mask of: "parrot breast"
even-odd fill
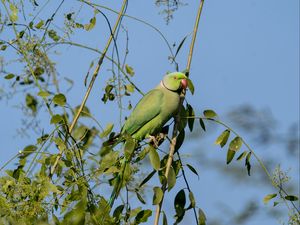
[[[131,114],[126,121],[122,129],[121,133],[125,132],[129,134],[134,138],[138,140],[142,140],[148,136],[158,134],[161,130],[165,123],[173,117],[176,113],[178,109],[180,101],[179,93],[166,89],[162,85],[158,85],[157,87],[146,94],[139,102]]]

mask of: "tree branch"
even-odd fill
[[[127,2],[127,0],[123,0],[122,8],[121,9],[118,15],[117,21],[116,22],[112,31],[105,47],[102,54],[99,59],[97,64],[85,95],[79,108],[69,128],[68,132],[71,133],[77,122],[83,109],[92,89],[94,83],[98,74],[106,54],[111,43],[114,38],[114,35],[117,29],[120,24]],[[55,162],[51,170],[50,175],[53,175],[54,172],[59,160],[60,159],[62,155],[62,150],[57,157]]]
[[[182,107],[179,107],[179,109],[176,117],[174,126],[173,131],[171,143],[169,149],[169,155],[168,160],[166,166],[165,177],[168,178],[169,172],[173,159],[173,157],[177,140],[178,127],[180,123],[180,112]],[[190,70],[193,53],[194,46],[198,29],[198,27],[200,19],[203,6],[204,0],[200,0],[200,4],[198,10],[193,31],[192,41],[190,45],[190,48],[188,57],[186,70],[187,72],[187,77],[189,74],[189,70]],[[165,192],[167,188],[167,184],[166,183],[162,186],[163,196],[161,202],[157,205],[155,217],[154,225],[158,225],[159,221],[160,214]],[[180,96],[180,106],[182,105],[186,94],[185,90],[183,90]]]

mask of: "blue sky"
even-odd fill
[[[299,122],[299,0],[282,1],[276,0],[251,0],[247,1],[233,0],[226,1],[206,1],[203,10],[190,74],[195,86],[195,95],[188,94],[187,99],[193,106],[197,114],[208,108],[212,108],[222,116],[227,112],[243,104],[248,104],[258,109],[267,109],[278,122],[276,129],[284,130],[292,123]],[[238,211],[245,201],[252,199],[262,202],[262,197],[275,190],[264,186],[257,190],[255,183],[251,182],[237,186],[232,179],[226,177],[216,170],[201,171],[202,166],[197,161],[191,159],[198,149],[203,143],[192,142],[184,145],[184,161],[193,164],[200,171],[200,180],[194,179],[193,174],[188,175],[200,207],[204,209],[209,220],[221,214],[215,208],[223,202],[230,206],[234,212]],[[124,18],[123,23],[129,33],[129,54],[126,62],[135,69],[135,75],[132,80],[145,92],[156,86],[165,72],[175,70],[168,62],[169,51],[161,37],[152,29],[138,22]],[[190,2],[175,12],[174,17],[168,27],[152,1],[131,0],[128,6],[127,14],[145,20],[161,30],[171,44],[179,44],[183,38],[192,31],[198,1]],[[68,77],[75,80],[74,88],[67,94],[69,103],[73,106],[79,105],[85,90],[83,83],[84,77],[91,61],[97,58],[97,55],[81,49],[63,46],[56,49],[61,53],[51,55],[56,60],[63,92],[68,89],[63,77]],[[22,138],[16,135],[16,130],[21,124],[22,113],[14,108],[21,101],[17,99],[12,102],[0,101],[1,126],[0,133],[2,144],[0,148],[0,163],[2,164],[27,144],[34,142],[36,137],[30,138]],[[116,105],[109,104],[105,105],[101,102],[102,92],[105,82],[110,75],[110,64],[106,63],[100,72],[87,105],[104,127],[106,123],[119,121],[118,109]],[[107,38],[108,29],[102,18],[98,13],[97,20],[97,27],[90,32],[78,32],[71,40],[87,44],[92,47],[102,49]],[[299,181],[299,163],[298,159],[287,161],[281,157],[277,161],[286,169],[292,168],[293,178]],[[209,138],[205,141],[208,157],[218,157],[225,162],[226,154],[220,153],[213,143],[213,138]],[[250,224],[258,224],[257,221],[264,221],[260,224],[269,225],[278,224],[279,219],[262,212],[256,222],[250,220]],[[190,39],[187,39],[177,58],[181,70],[185,67]],[[257,153],[262,157],[275,154],[273,158],[282,151],[278,146],[265,151],[259,146],[254,146]],[[119,43],[119,51],[124,53],[124,45],[125,39],[124,32],[120,32]],[[104,4],[118,10],[121,2],[104,1]],[[86,10],[86,23],[93,14],[92,10]],[[140,97],[137,92],[131,100],[134,105]],[[174,205],[168,198],[165,202],[165,207]],[[61,10],[61,14],[67,13],[68,3]],[[108,14],[110,19],[116,18],[115,14]],[[0,86],[8,87],[2,79]],[[178,189],[174,189],[169,195],[174,195]],[[186,222],[191,221],[193,217],[187,217]],[[124,115],[128,115],[129,111],[124,111]],[[224,117],[225,122],[231,123]],[[40,15],[45,19],[47,15]],[[245,132],[243,137],[247,139]],[[265,206],[267,212],[269,206]]]

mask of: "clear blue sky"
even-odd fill
[[[211,1],[207,0],[204,5],[191,70],[191,77],[195,86],[195,96],[188,94],[187,98],[199,115],[203,109],[212,108],[221,115],[242,104],[249,104],[259,109],[268,109],[279,123],[277,129],[285,129],[293,122],[299,122],[299,0],[284,1],[274,0],[247,0]],[[265,195],[275,191],[271,188],[257,188],[255,181],[245,183],[236,185],[236,181],[228,178],[216,170],[202,171],[202,166],[190,158],[199,150],[200,144],[194,143],[186,143],[183,154],[188,156],[184,157],[184,161],[193,164],[200,172],[200,180],[196,179],[192,174],[188,174],[192,188],[196,195],[197,203],[206,213],[209,221],[221,213],[215,207],[225,204],[231,209],[233,213],[238,211],[245,201],[252,199],[258,201],[263,205],[262,200]],[[132,80],[145,92],[156,86],[164,72],[175,70],[168,62],[169,52],[161,37],[153,30],[145,25],[124,17],[124,25],[129,31],[129,52],[127,63],[133,67],[136,74]],[[189,1],[188,5],[181,7],[174,15],[174,20],[167,26],[158,12],[158,8],[154,6],[154,1],[130,0],[128,7],[127,14],[143,19],[160,29],[171,44],[175,43],[178,45],[183,38],[192,31],[198,1]],[[58,70],[63,87],[63,92],[67,90],[67,86],[62,77],[68,77],[76,81],[74,87],[67,95],[69,103],[73,106],[79,105],[85,91],[83,80],[91,60],[96,59],[97,55],[77,48],[59,47],[60,55],[53,55],[54,60],[58,60]],[[28,138],[22,138],[16,135],[16,130],[21,124],[22,113],[13,107],[21,101],[15,100],[11,102],[0,101],[0,135],[2,143],[0,149],[0,161],[1,165],[27,144],[34,143],[36,137]],[[96,83],[88,104],[96,118],[103,123],[120,121],[118,113],[111,113],[117,111],[117,105],[105,105],[101,102],[102,88],[110,75],[108,62],[102,69]],[[88,33],[80,31],[72,40],[87,44],[92,47],[102,49],[106,39],[108,30],[99,13],[97,19],[97,28]],[[260,212],[257,220],[250,220],[249,224],[261,224],[268,225],[279,224],[278,219],[266,214],[269,206],[264,206],[266,212]],[[292,168],[293,179],[299,180],[299,163],[298,159],[287,161],[279,157],[277,162],[283,166],[285,170]],[[181,50],[177,59],[181,70],[185,68],[189,41],[189,38]],[[211,157],[218,157],[225,163],[225,154],[220,153],[211,142],[207,141],[207,154]],[[280,154],[280,148],[273,148],[266,151],[258,146],[254,146],[256,151],[259,155],[264,156]],[[120,32],[119,44],[120,52],[124,50],[124,33]],[[121,3],[107,1],[103,4],[109,4],[117,11]],[[164,203],[164,208],[173,207],[171,200],[167,199]],[[139,99],[140,95],[136,93],[132,101],[133,105]],[[87,11],[86,23],[92,15],[92,10]],[[65,13],[70,6],[66,5],[61,9],[61,13]],[[177,188],[167,194],[175,195]],[[193,217],[188,217],[185,222],[193,221]],[[109,18],[115,18],[115,14],[109,14]],[[128,115],[129,111],[125,111],[123,115]],[[6,82],[2,80],[0,86]],[[227,217],[232,216],[230,211]]]

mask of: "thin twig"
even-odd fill
[[[118,15],[118,17],[114,27],[112,31],[105,47],[101,56],[100,57],[93,74],[92,78],[90,82],[87,90],[80,107],[77,112],[69,128],[69,133],[71,133],[77,122],[88,98],[92,89],[94,83],[98,74],[106,54],[111,43],[114,38],[114,34],[116,31],[118,26],[119,26],[121,19],[123,15],[124,10],[127,3],[127,0],[124,0],[122,6],[122,7]],[[62,150],[58,155],[54,164],[51,170],[51,175],[53,174],[58,163],[58,162],[62,155]]]
[[[193,32],[192,41],[190,47],[189,55],[188,56],[188,60],[187,64],[186,71],[189,73],[191,65],[191,63],[193,55],[194,46],[197,34],[199,22],[200,20],[202,10],[204,2],[204,0],[200,0],[200,4],[199,6],[197,15],[195,23]]]
[[[178,128],[180,121],[180,113],[185,96],[185,90],[183,90],[180,96],[180,106],[177,115],[175,119],[175,122],[173,130],[171,143],[169,149],[169,153],[168,160],[166,166],[165,177],[168,178],[169,172],[173,159],[177,138]],[[199,23],[202,10],[203,6],[204,0],[200,0],[200,4],[198,10],[193,31],[192,41],[190,45],[190,49],[188,57],[186,71],[187,71],[187,75],[189,75],[189,70],[190,70],[193,53],[194,46]],[[162,187],[163,194],[161,202],[157,205],[155,217],[154,225],[158,225],[159,221],[160,214],[165,192],[167,187],[167,186],[166,182]]]
[[[276,184],[272,178],[271,174],[270,173],[266,167],[263,162],[254,151],[246,141],[242,138],[242,141],[243,143],[255,158],[258,162],[261,167],[267,176],[273,186],[279,190],[279,194],[281,191],[287,196],[289,195],[285,189],[280,185]],[[211,121],[212,121],[223,126],[229,130],[236,135],[236,136],[241,137],[238,133],[229,126],[223,122],[219,120],[215,119],[202,117],[197,117],[199,118],[204,119]],[[295,202],[291,201],[290,202],[297,212],[300,214],[300,211],[294,203]],[[286,201],[283,197],[282,199],[285,201]],[[194,118],[198,118],[196,117],[194,117]]]
[[[179,151],[176,152],[181,165],[182,174],[188,190],[190,192],[192,192],[186,177],[184,168],[183,167],[182,162]],[[197,225],[199,224],[196,210],[196,205],[194,205],[193,208],[194,215],[196,222]]]

